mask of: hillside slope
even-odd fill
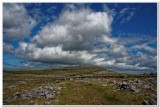
[[[73,66],[75,67],[71,67],[57,68],[52,69],[38,70],[27,70],[11,71],[5,71],[4,69],[4,73],[15,74],[27,74],[42,75],[51,75],[49,74],[56,75],[72,75],[70,76],[77,75],[90,74],[94,75],[92,74],[118,74],[117,72],[109,71],[111,70],[106,70],[105,68],[93,66]]]

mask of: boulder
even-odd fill
[[[16,86],[14,85],[12,85],[8,87],[11,89],[14,90],[16,89]]]
[[[135,86],[131,84],[126,82],[123,82],[119,84],[119,89],[122,90],[126,89],[127,90],[134,92],[136,92],[136,93],[140,91],[140,90],[135,87]]]
[[[127,82],[123,82],[119,84],[119,88],[122,89],[129,89],[130,88],[130,84],[127,83]]]
[[[22,84],[26,84],[26,82],[24,81],[20,81],[17,83],[24,85]]]
[[[40,96],[45,96],[45,94],[46,93],[42,92],[41,91]]]
[[[3,104],[8,104],[12,102],[12,100],[10,99],[5,99],[4,101],[3,99]]]
[[[22,94],[21,97],[23,99],[27,99],[28,98],[26,94]]]
[[[127,82],[125,81],[129,81],[126,79],[122,79],[122,81]]]
[[[135,79],[134,82],[136,83],[140,83],[141,81],[137,79]]]
[[[147,82],[151,82],[155,80],[154,78],[146,78],[145,81]]]
[[[51,93],[53,94],[46,94],[45,97],[47,100],[50,100],[54,98],[55,96],[55,94]]]
[[[73,78],[70,78],[71,81],[73,81]]]
[[[140,87],[143,86],[143,83],[141,82],[136,84]]]
[[[101,85],[104,87],[109,86],[106,84]]]
[[[61,90],[61,87],[57,87],[57,90]]]
[[[20,92],[16,92],[14,96],[14,100],[16,98],[20,98],[21,96]]]
[[[51,86],[48,87],[49,90],[53,90],[54,88]]]
[[[44,94],[46,95],[51,92],[48,92],[50,91],[45,90],[44,89]]]
[[[21,99],[28,99],[41,98],[42,97],[49,101],[50,100],[51,100],[58,94],[59,94],[61,93],[57,90],[61,90],[61,87],[57,87],[49,85],[47,86],[45,86],[33,89],[25,94],[21,94],[20,92],[16,92],[12,98],[11,97],[12,100]],[[8,103],[6,99],[4,102],[4,103]],[[38,104],[36,103],[30,103],[33,104]]]
[[[147,78],[146,77],[145,82],[155,84],[157,83],[157,79],[155,78]]]
[[[130,90],[131,91],[138,93],[140,90],[138,89],[133,85],[131,85]]]
[[[116,81],[114,80],[109,82],[111,83],[109,84],[116,84]]]
[[[30,98],[32,97],[32,93],[30,92],[29,92],[25,95]]]
[[[152,90],[152,87],[148,85],[143,85],[142,88],[146,90]]]
[[[135,83],[131,80],[129,80],[129,82],[130,84]]]

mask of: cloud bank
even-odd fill
[[[111,29],[112,16],[109,16],[107,13],[103,12],[93,12],[91,9],[87,8],[82,8],[78,10],[77,9],[64,11],[57,20],[52,23],[45,26],[42,29],[37,35],[32,38],[30,43],[20,42],[19,45],[20,46],[16,51],[17,55],[20,57],[26,58],[32,60],[44,62],[56,63],[69,64],[82,64],[82,65],[86,64],[90,65],[90,64],[94,65],[105,64],[101,61],[105,58],[99,58],[97,54],[93,52],[93,49],[97,46],[93,46],[95,42],[103,43],[103,44],[108,41],[109,43],[113,43],[115,41],[109,37]],[[107,63],[109,62],[104,62]]]
[[[35,35],[29,39],[29,42],[19,41],[18,48],[15,48],[14,52],[17,57],[36,62],[41,63],[47,63],[60,66],[63,65],[95,65],[105,67],[113,70],[120,71],[127,70],[138,71],[147,70],[151,71],[155,71],[156,67],[156,57],[152,55],[142,53],[137,50],[146,50],[152,54],[156,54],[156,49],[152,47],[147,44],[142,44],[138,45],[134,44],[129,48],[125,45],[127,44],[129,40],[124,41],[111,35],[112,29],[112,23],[114,19],[115,12],[106,7],[103,12],[97,12],[88,7],[82,6],[78,8],[74,5],[69,5],[65,7],[65,8],[53,22],[49,23],[42,27],[40,31]],[[32,17],[27,14],[27,11],[23,5],[19,4],[4,4],[4,13],[3,17],[4,27],[4,39],[10,39],[10,41],[19,40],[26,38],[30,34],[32,29],[36,23],[36,22]],[[8,52],[13,51],[13,47],[9,44],[4,44],[4,49]],[[121,14],[128,12],[128,8],[125,8],[120,11]],[[134,50],[138,52],[135,54],[130,53]],[[149,64],[153,63],[153,65]]]

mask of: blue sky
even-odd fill
[[[131,73],[157,72],[157,3],[83,3],[79,4],[61,3],[10,3],[4,3],[3,6],[3,68],[8,70],[35,69],[40,69],[70,66],[85,65],[92,65],[104,67],[115,71]]]

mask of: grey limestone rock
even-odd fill
[[[51,93],[53,94],[46,94],[45,97],[47,100],[50,100],[54,98],[55,96],[55,94]]]
[[[152,90],[152,87],[148,85],[143,85],[142,88],[146,90]]]
[[[133,85],[131,85],[130,90],[131,91],[138,93],[140,90],[138,89]]]

